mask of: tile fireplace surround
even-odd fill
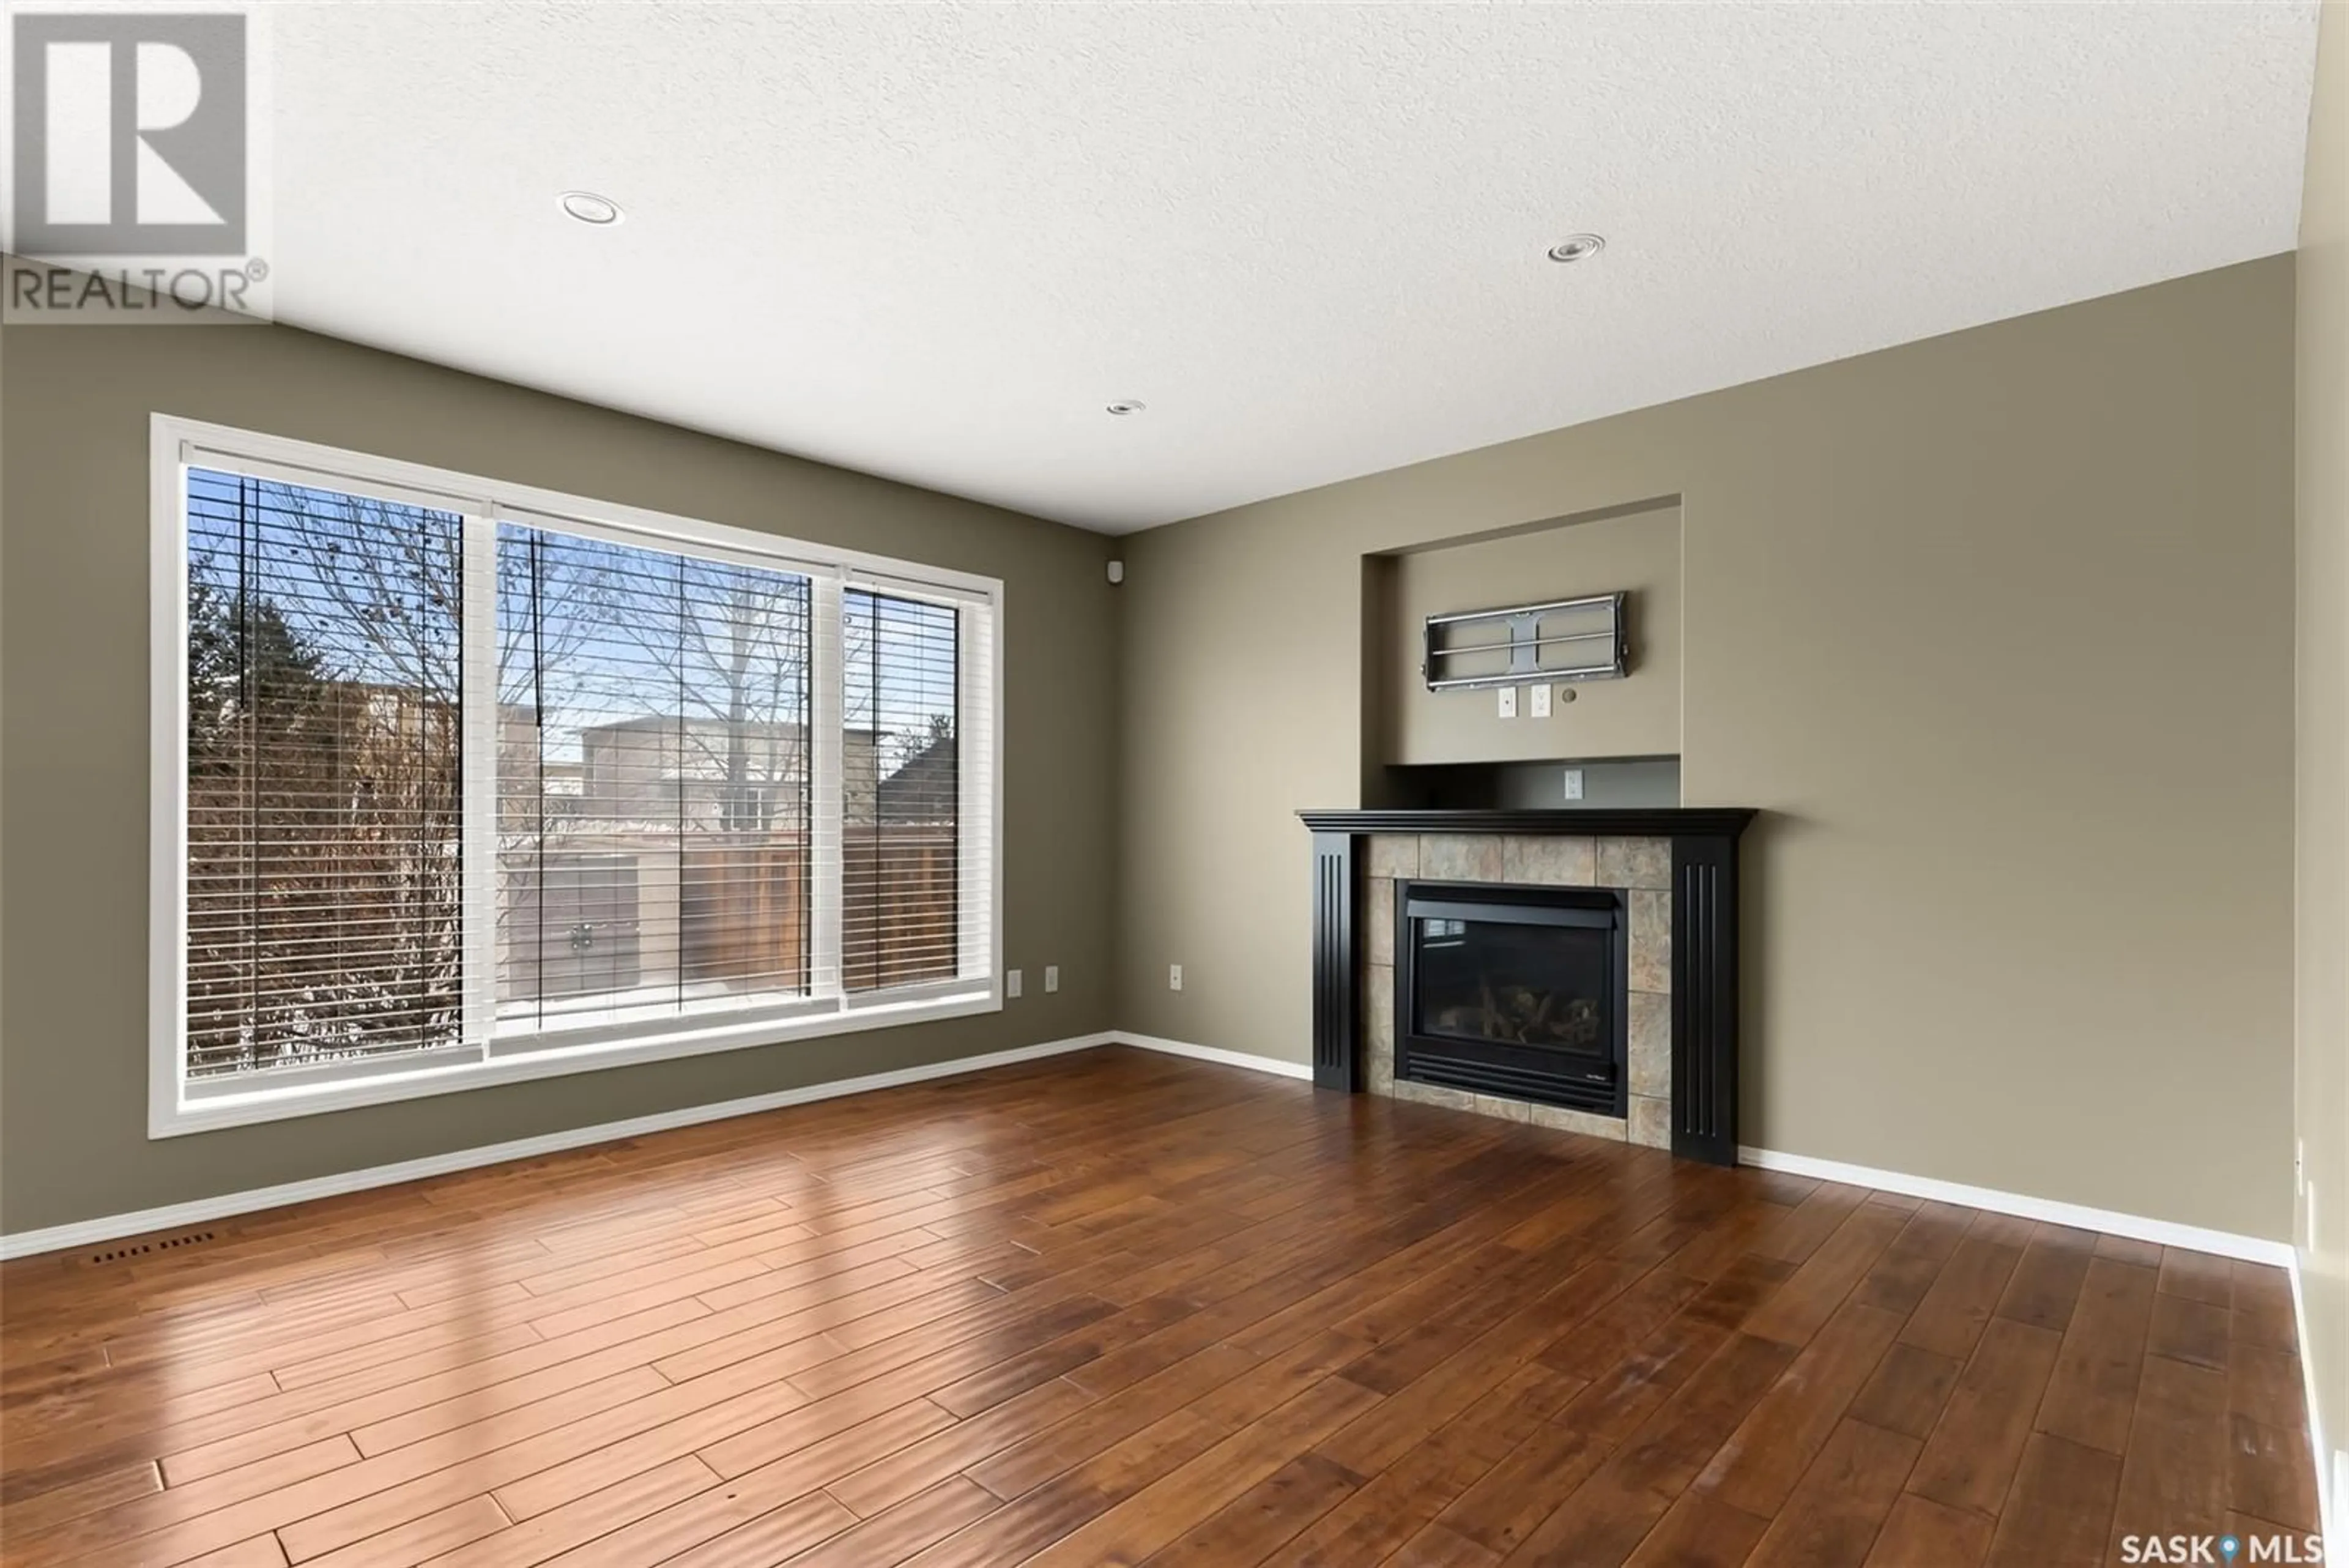
[[[1314,854],[1314,1078],[1319,1088],[1385,1095],[1655,1147],[1715,1164],[1734,1165],[1737,1147],[1738,841],[1754,813],[1739,807],[1632,810],[1448,811],[1309,811],[1299,814],[1312,832]],[[1620,889],[1630,918],[1627,1116],[1619,1117],[1395,1077],[1395,886],[1409,877],[1490,886],[1566,886]]]

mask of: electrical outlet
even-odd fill
[[[1008,999],[1019,999],[1022,994],[1023,975],[1021,971],[1018,969],[1008,970],[1006,976],[1005,993]]]
[[[1059,991],[1060,972],[1057,965],[1047,965],[1044,971],[1044,989],[1047,993],[1055,993]]]
[[[1168,983],[1170,991],[1180,992],[1183,988],[1183,967],[1179,963],[1169,965]]]
[[[1581,801],[1584,797],[1584,771],[1579,768],[1568,768],[1563,770],[1563,798],[1568,801]]]
[[[1552,688],[1547,684],[1539,684],[1529,689],[1529,713],[1532,718],[1547,718],[1552,714]]]
[[[1503,687],[1498,689],[1497,696],[1498,705],[1498,717],[1505,720],[1515,719],[1517,714],[1517,689],[1514,687]]]

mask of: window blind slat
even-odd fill
[[[396,1054],[452,1043],[457,1026],[458,659],[462,630],[457,614],[459,517],[417,506],[196,468],[188,474],[188,1072],[193,1077]]]
[[[842,593],[843,752],[840,854],[843,988],[851,994],[957,978],[960,960],[953,936],[960,915],[960,702],[957,683],[959,609],[854,586]]]

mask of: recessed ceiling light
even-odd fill
[[[1139,400],[1117,400],[1105,405],[1106,411],[1112,416],[1123,417],[1138,414],[1145,410],[1146,405]]]
[[[1595,234],[1575,234],[1548,249],[1547,258],[1557,263],[1573,263],[1590,257],[1604,248],[1606,243],[1603,237]]]
[[[595,226],[613,226],[623,221],[625,214],[619,204],[611,199],[591,192],[574,190],[563,192],[558,199],[559,207],[568,216],[581,223]]]

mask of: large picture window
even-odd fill
[[[996,582],[171,419],[156,421],[156,1011],[153,1130],[160,1135],[523,1077],[998,1007]]]

